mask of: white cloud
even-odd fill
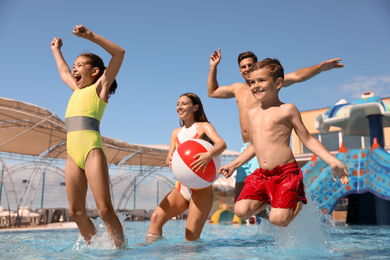
[[[374,77],[360,76],[347,81],[343,84],[341,86],[342,93],[347,95],[354,99],[360,98],[361,95],[366,92],[373,92],[377,96],[382,97],[386,97],[390,96],[390,76],[382,76]]]

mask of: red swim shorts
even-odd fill
[[[298,200],[305,204],[308,202],[305,196],[303,181],[302,182],[303,176],[301,170],[296,162],[292,162],[282,166],[276,166],[273,170],[268,170],[259,168],[246,178],[244,183],[244,187],[237,201],[245,199],[249,199],[256,200],[271,204],[273,208],[294,208]]]

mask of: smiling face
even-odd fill
[[[240,72],[242,76],[245,80],[249,80],[250,74],[250,69],[253,65],[255,63],[253,59],[254,58],[244,58],[239,64],[239,66]]]
[[[75,80],[77,88],[84,88],[84,87],[92,85],[96,80],[96,76],[99,69],[97,67],[93,67],[90,63],[90,61],[88,57],[82,56],[78,56],[80,57],[77,57],[72,69],[72,74]]]
[[[194,105],[190,98],[184,95],[180,97],[179,98],[177,104],[177,112],[180,119],[184,121],[185,120],[194,120],[194,115],[197,110],[199,106],[200,105]]]
[[[250,88],[252,93],[257,100],[262,102],[276,98],[278,98],[278,92],[282,85],[283,81],[280,77],[274,80],[271,74],[269,69],[266,67],[251,72],[249,82]]]

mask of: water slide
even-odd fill
[[[304,175],[304,183],[307,191],[319,204],[319,206],[323,213],[331,214],[339,201],[350,194],[360,194],[369,192],[380,198],[390,201],[390,154],[383,149],[378,144],[374,143],[371,149],[354,149],[348,150],[342,146],[339,151],[336,157],[346,165],[350,174],[348,185],[343,185],[339,182],[334,183],[330,167],[320,159],[314,158],[301,168]]]
[[[313,200],[318,201],[319,206],[323,213],[331,214],[340,200],[345,197],[351,194],[363,194],[359,199],[350,198],[357,201],[355,208],[360,208],[357,210],[349,206],[348,211],[355,210],[354,214],[358,215],[365,211],[375,211],[376,224],[381,224],[390,225],[390,154],[384,148],[385,144],[384,137],[384,127],[390,127],[390,100],[377,97],[371,92],[366,92],[359,98],[350,103],[344,100],[341,100],[324,113],[318,116],[315,121],[315,127],[322,133],[328,132],[331,127],[340,127],[344,136],[370,136],[371,147],[367,149],[346,149],[342,144],[336,157],[346,165],[350,174],[350,180],[348,185],[343,185],[339,182],[334,183],[330,167],[321,160],[314,157],[307,164],[302,167],[302,171],[304,175],[304,183]],[[368,200],[365,194],[368,192],[374,195],[374,199]]]

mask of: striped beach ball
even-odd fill
[[[197,171],[193,171],[190,166],[196,159],[192,158],[197,154],[206,152],[213,148],[213,145],[208,142],[204,140],[198,139],[192,139],[182,143],[174,152],[172,158],[172,171],[177,180],[181,183],[189,188],[194,189],[200,189],[205,188],[213,184],[218,177],[218,173],[217,172],[220,166],[220,156],[212,158],[207,166],[205,172],[203,167]]]

